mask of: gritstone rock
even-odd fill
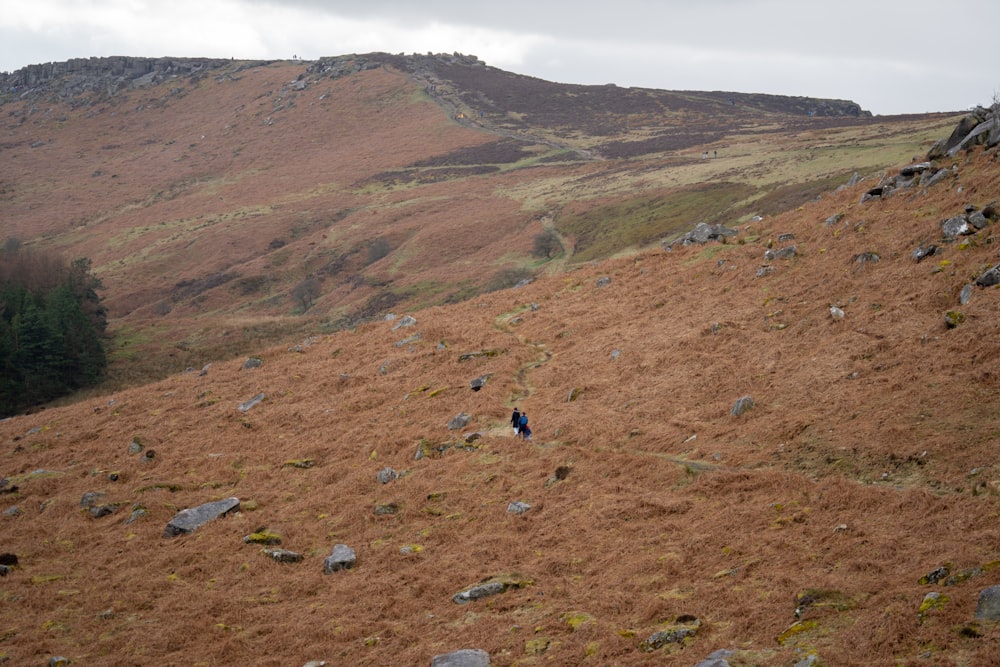
[[[182,510],[167,524],[163,537],[167,538],[190,533],[204,524],[214,519],[239,510],[240,502],[235,496],[223,500],[207,503],[194,508]]]

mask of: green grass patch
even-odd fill
[[[734,183],[701,184],[668,194],[629,199],[594,208],[583,213],[569,215],[560,219],[556,225],[561,233],[575,237],[577,246],[572,260],[583,262],[609,257],[627,248],[645,246],[662,238],[672,236],[692,228],[699,222],[713,223],[723,221],[729,208],[753,195],[756,190],[750,186]]]

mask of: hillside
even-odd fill
[[[797,206],[850,180],[854,173],[871,179],[925,151],[954,125],[956,116],[871,117],[853,102],[719,92],[679,92],[556,84],[491,68],[472,56],[366,54],[307,61],[260,62],[170,59],[100,58],[32,66],[0,77],[2,118],[0,194],[5,236],[90,260],[103,285],[114,341],[111,388],[142,382],[282,340],[347,327],[396,311],[457,302],[540,274],[655,246],[704,222],[734,225]],[[537,237],[548,233],[557,240],[544,255],[535,252]]]
[[[429,665],[435,656],[466,648],[485,651],[492,665],[693,665],[715,655],[714,665],[983,665],[1000,663],[1000,627],[975,617],[980,592],[997,582],[1000,470],[993,459],[1000,432],[997,329],[1000,291],[978,279],[999,262],[995,205],[1000,184],[996,149],[973,148],[939,160],[943,182],[888,188],[909,158],[895,161],[883,178],[836,189],[777,215],[741,219],[720,242],[655,247],[545,273],[526,285],[403,314],[251,351],[259,365],[232,358],[155,382],[0,422],[4,454],[0,548],[18,561],[2,580],[0,651],[13,664],[42,664],[56,655],[86,665],[304,665]],[[436,120],[434,105],[413,104],[413,119],[380,120],[392,158],[333,141],[321,151],[286,117],[282,162],[251,141],[234,157],[206,136],[207,147],[164,147],[172,131],[150,125],[151,152],[176,151],[206,174],[229,162],[226,182],[205,180],[112,217],[173,210],[185,220],[115,237],[115,261],[89,223],[48,233],[99,255],[109,287],[127,282],[127,267],[162,262],[161,284],[172,284],[201,262],[243,256],[279,237],[277,216],[254,216],[259,200],[299,213],[320,208],[355,169],[372,174],[427,158],[428,131],[446,154],[488,139],[481,131]],[[363,213],[440,249],[438,263],[412,254],[390,260],[441,277],[458,266],[491,267],[502,233],[490,224],[530,199],[516,169],[460,191],[476,205],[475,226],[422,226],[394,214],[421,209],[427,222],[455,209],[458,193],[438,183],[374,188],[381,205]],[[240,508],[183,536],[164,536],[178,510],[237,497]],[[94,176],[92,199],[47,197],[83,217],[102,187],[141,195],[139,160],[111,167],[121,186]],[[565,188],[566,207],[611,160],[560,165],[539,196]],[[409,90],[395,73],[380,70],[327,83],[377,100]],[[263,194],[253,169],[305,180],[303,164],[324,168],[325,189],[308,180]],[[514,405],[530,414],[532,441],[515,440],[506,422]],[[354,567],[325,574],[323,563],[339,543],[356,551]],[[302,560],[277,563],[257,541],[269,536]],[[152,281],[127,309],[118,295],[120,317],[153,306]],[[235,201],[246,207],[239,236],[226,237]],[[983,224],[960,231],[942,223],[968,213]],[[345,239],[353,210],[324,233]],[[296,253],[323,237],[304,226]],[[636,185],[644,176],[617,165],[619,178]],[[207,289],[199,307],[207,311],[223,299]],[[485,581],[492,595],[470,601],[472,587]],[[267,253],[253,262],[293,271]],[[197,316],[194,301],[179,301],[171,308]],[[496,191],[523,193],[504,209]],[[738,399],[750,396],[753,409],[733,415]],[[288,70],[245,75],[288,80]],[[532,228],[527,229],[516,237],[526,255]],[[200,199],[204,214],[183,209]],[[448,428],[463,413],[469,423]]]

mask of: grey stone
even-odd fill
[[[267,398],[264,393],[260,393],[247,401],[238,405],[238,412],[246,412]]]
[[[96,505],[88,508],[89,515],[93,518],[99,518],[113,514],[117,506],[113,505]]]
[[[939,183],[949,177],[953,173],[947,169],[939,169],[931,174],[927,171],[921,178],[921,186],[928,188]]]
[[[490,376],[487,374],[474,379],[470,382],[470,386],[473,391],[479,391],[484,387]]]
[[[148,510],[142,507],[135,507],[131,513],[129,517],[125,522],[126,526],[133,523],[142,517],[148,515]]]
[[[416,333],[404,339],[402,339],[394,343],[394,347],[403,347],[420,341],[422,336],[418,333]]]
[[[977,230],[981,230],[985,228],[989,225],[989,221],[982,211],[976,211],[968,214],[968,222]]]
[[[324,560],[324,574],[330,574],[340,570],[353,568],[356,564],[356,554],[354,550],[345,544],[336,544],[333,548],[331,555]]]
[[[832,226],[838,223],[845,218],[845,214],[841,212],[842,213],[837,213],[825,219],[824,225],[828,227]]]
[[[92,491],[84,493],[80,500],[79,507],[82,508],[94,507],[99,499],[105,496],[105,493]]]
[[[751,396],[747,395],[740,398],[736,401],[731,411],[731,416],[740,416],[742,415],[754,407],[755,403]]]
[[[1000,620],[1000,585],[995,585],[983,589],[979,594],[975,618],[987,620]]]
[[[128,449],[129,453],[134,454],[141,453],[145,446],[136,440],[133,440],[130,444]]]
[[[697,663],[694,667],[730,667],[730,663],[726,659],[735,655],[735,651],[724,649],[719,649],[712,653],[703,660]]]
[[[911,256],[915,261],[919,262],[927,257],[937,253],[938,247],[933,244],[929,244],[925,246],[923,245],[917,247],[911,254]]]
[[[449,422],[447,426],[448,430],[458,430],[464,428],[471,420],[471,416],[463,412],[453,418]]]
[[[264,549],[262,553],[279,563],[294,563],[301,562],[304,557],[302,554],[285,549]]]
[[[596,287],[601,288],[609,286],[612,282],[611,278],[607,276],[600,277],[595,283]]]
[[[411,316],[407,315],[400,319],[392,328],[393,331],[403,327],[408,327],[413,326],[417,324],[417,320]]]
[[[1000,284],[1000,264],[997,264],[982,274],[976,281],[975,285],[982,287],[989,287]]]
[[[462,649],[450,653],[437,655],[432,658],[431,667],[490,667],[491,663],[489,655],[486,651],[479,649]]]
[[[514,501],[509,504],[507,510],[508,513],[516,514],[520,515],[526,513],[531,507],[531,505],[520,501]]]
[[[772,261],[776,259],[789,259],[795,256],[798,253],[795,245],[775,250],[773,249],[769,249],[765,252],[764,257],[765,261]]]
[[[499,581],[492,581],[478,585],[455,594],[452,599],[456,604],[464,604],[487,597],[503,593],[507,589],[507,585]]]
[[[234,496],[226,499],[207,503],[194,508],[182,510],[168,523],[163,534],[164,538],[174,537],[192,532],[206,523],[219,517],[238,511],[240,506],[240,500]]]
[[[263,360],[259,358],[255,357],[249,357],[244,363],[242,367],[244,370],[248,370],[258,368],[263,365]]]
[[[382,484],[387,484],[399,478],[399,473],[391,467],[385,467],[377,473],[376,480]]]
[[[774,271],[773,267],[769,266],[761,266],[756,272],[755,277],[760,278],[766,276],[770,274]]]
[[[948,219],[941,223],[943,235],[947,238],[953,238],[962,235],[966,235],[970,234],[974,231],[970,225],[965,215],[959,215]]]
[[[966,284],[962,289],[960,293],[959,298],[960,305],[966,305],[971,299],[973,288],[972,284]]]

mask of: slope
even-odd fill
[[[0,82],[5,121],[0,184],[5,236],[89,258],[104,284],[114,338],[111,388],[145,380],[286,338],[336,330],[393,311],[459,301],[562,266],[633,252],[686,231],[699,221],[732,223],[794,207],[847,181],[855,171],[867,176],[920,154],[955,121],[948,115],[870,118],[849,101],[560,85],[496,70],[471,57],[370,54],[291,62],[95,59],[27,68]],[[535,238],[546,229],[558,233],[564,251],[545,258],[533,253]]]
[[[493,665],[691,665],[724,648],[730,665],[838,664],[979,665],[1000,661],[997,626],[974,618],[979,590],[998,582],[997,373],[998,288],[976,287],[960,307],[960,292],[997,261],[997,223],[957,240],[942,239],[942,220],[992,203],[1000,184],[995,151],[974,150],[950,160],[950,180],[861,202],[872,181],[830,193],[793,211],[747,223],[726,243],[649,250],[540,277],[528,285],[412,312],[416,323],[385,319],[255,352],[259,368],[234,359],[143,386],[0,422],[0,442],[6,443],[2,545],[19,563],[4,579],[0,650],[15,664],[33,664],[59,654],[81,664],[286,664],[427,665],[435,655],[470,646],[486,650]],[[177,539],[162,535],[177,510],[235,495],[242,509]],[[304,560],[278,564],[242,538],[264,531]],[[528,412],[536,434],[530,443],[513,439],[505,423],[514,404]],[[324,575],[323,560],[339,542],[357,550],[356,567]],[[488,579],[506,591],[461,605],[452,597]],[[95,517],[80,501],[90,491],[111,513]],[[940,252],[919,262],[912,250],[932,241]],[[730,411],[742,396],[752,396],[754,408],[737,417]],[[945,324],[947,310],[959,310],[965,319],[953,329]],[[463,412],[470,422],[454,431],[447,424]],[[507,511],[515,500],[531,505],[523,515]],[[794,256],[766,255],[794,244]]]

